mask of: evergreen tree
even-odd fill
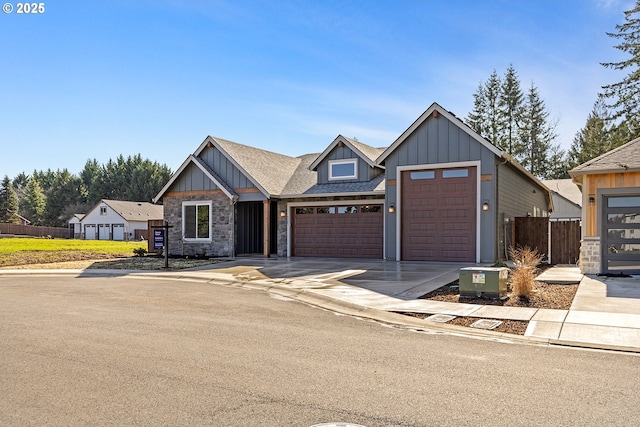
[[[549,168],[554,156],[556,161],[560,155],[559,147],[553,145],[553,140],[557,137],[555,123],[549,122],[549,114],[536,86],[532,83],[526,97],[525,105],[522,116],[522,123],[519,133],[520,142],[525,149],[521,157],[516,159],[536,177],[546,179],[550,174]]]
[[[5,223],[19,223],[20,221],[18,215],[18,199],[15,191],[13,187],[12,182],[6,174],[0,186],[0,222]]]
[[[612,139],[613,131],[608,124],[609,122],[609,114],[604,99],[600,96],[595,103],[588,117],[584,128],[577,132],[568,153],[568,168],[574,168],[614,148]]]
[[[501,88],[502,82],[495,69],[485,83],[480,83],[474,97],[474,110],[468,115],[467,122],[470,127],[499,147],[502,139],[503,126],[500,121],[501,117],[499,110]]]
[[[633,9],[624,12],[625,18],[624,24],[616,25],[617,33],[606,33],[609,36],[621,42],[614,47],[630,56],[626,60],[615,62],[601,63],[608,68],[627,72],[626,76],[619,82],[603,86],[603,96],[612,101],[609,105],[614,110],[611,119],[618,122],[626,122],[623,132],[628,132],[628,140],[634,139],[640,136],[640,0],[637,0]]]
[[[80,179],[70,173],[66,168],[57,172],[52,186],[47,196],[45,220],[46,225],[53,226],[65,226],[66,221],[71,218],[78,204],[83,203],[86,199],[86,194],[84,194],[84,188]]]
[[[503,129],[500,145],[507,152],[515,157],[522,155],[523,151],[523,147],[519,144],[518,135],[518,129],[520,124],[523,111],[523,95],[517,73],[511,64],[506,72],[502,82],[499,103],[499,117],[501,125]]]
[[[32,223],[34,225],[42,225],[46,206],[46,198],[37,180],[32,178],[27,183],[23,204],[24,208],[24,216],[28,218]]]

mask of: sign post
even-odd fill
[[[153,235],[153,244],[154,250],[163,249],[164,254],[165,262],[164,268],[169,268],[168,260],[169,236],[168,232],[171,227],[166,221],[163,226],[154,226]]]

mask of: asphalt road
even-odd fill
[[[332,422],[349,422],[367,426],[508,425],[636,425],[640,417],[639,393],[640,358],[633,354],[513,344],[450,335],[419,333],[335,314],[261,292],[203,283],[132,278],[0,277],[0,425],[146,425],[303,426]]]

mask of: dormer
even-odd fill
[[[309,167],[310,170],[317,171],[317,184],[323,184],[361,182],[365,182],[369,181],[383,173],[385,168],[375,163],[375,159],[385,150],[372,147],[350,138],[339,135],[318,157]]]

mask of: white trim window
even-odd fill
[[[182,232],[185,241],[211,241],[212,237],[212,201],[191,201],[182,203]]]
[[[340,180],[357,179],[358,175],[357,158],[352,158],[354,159],[332,160],[328,161],[329,167],[329,180]]]

